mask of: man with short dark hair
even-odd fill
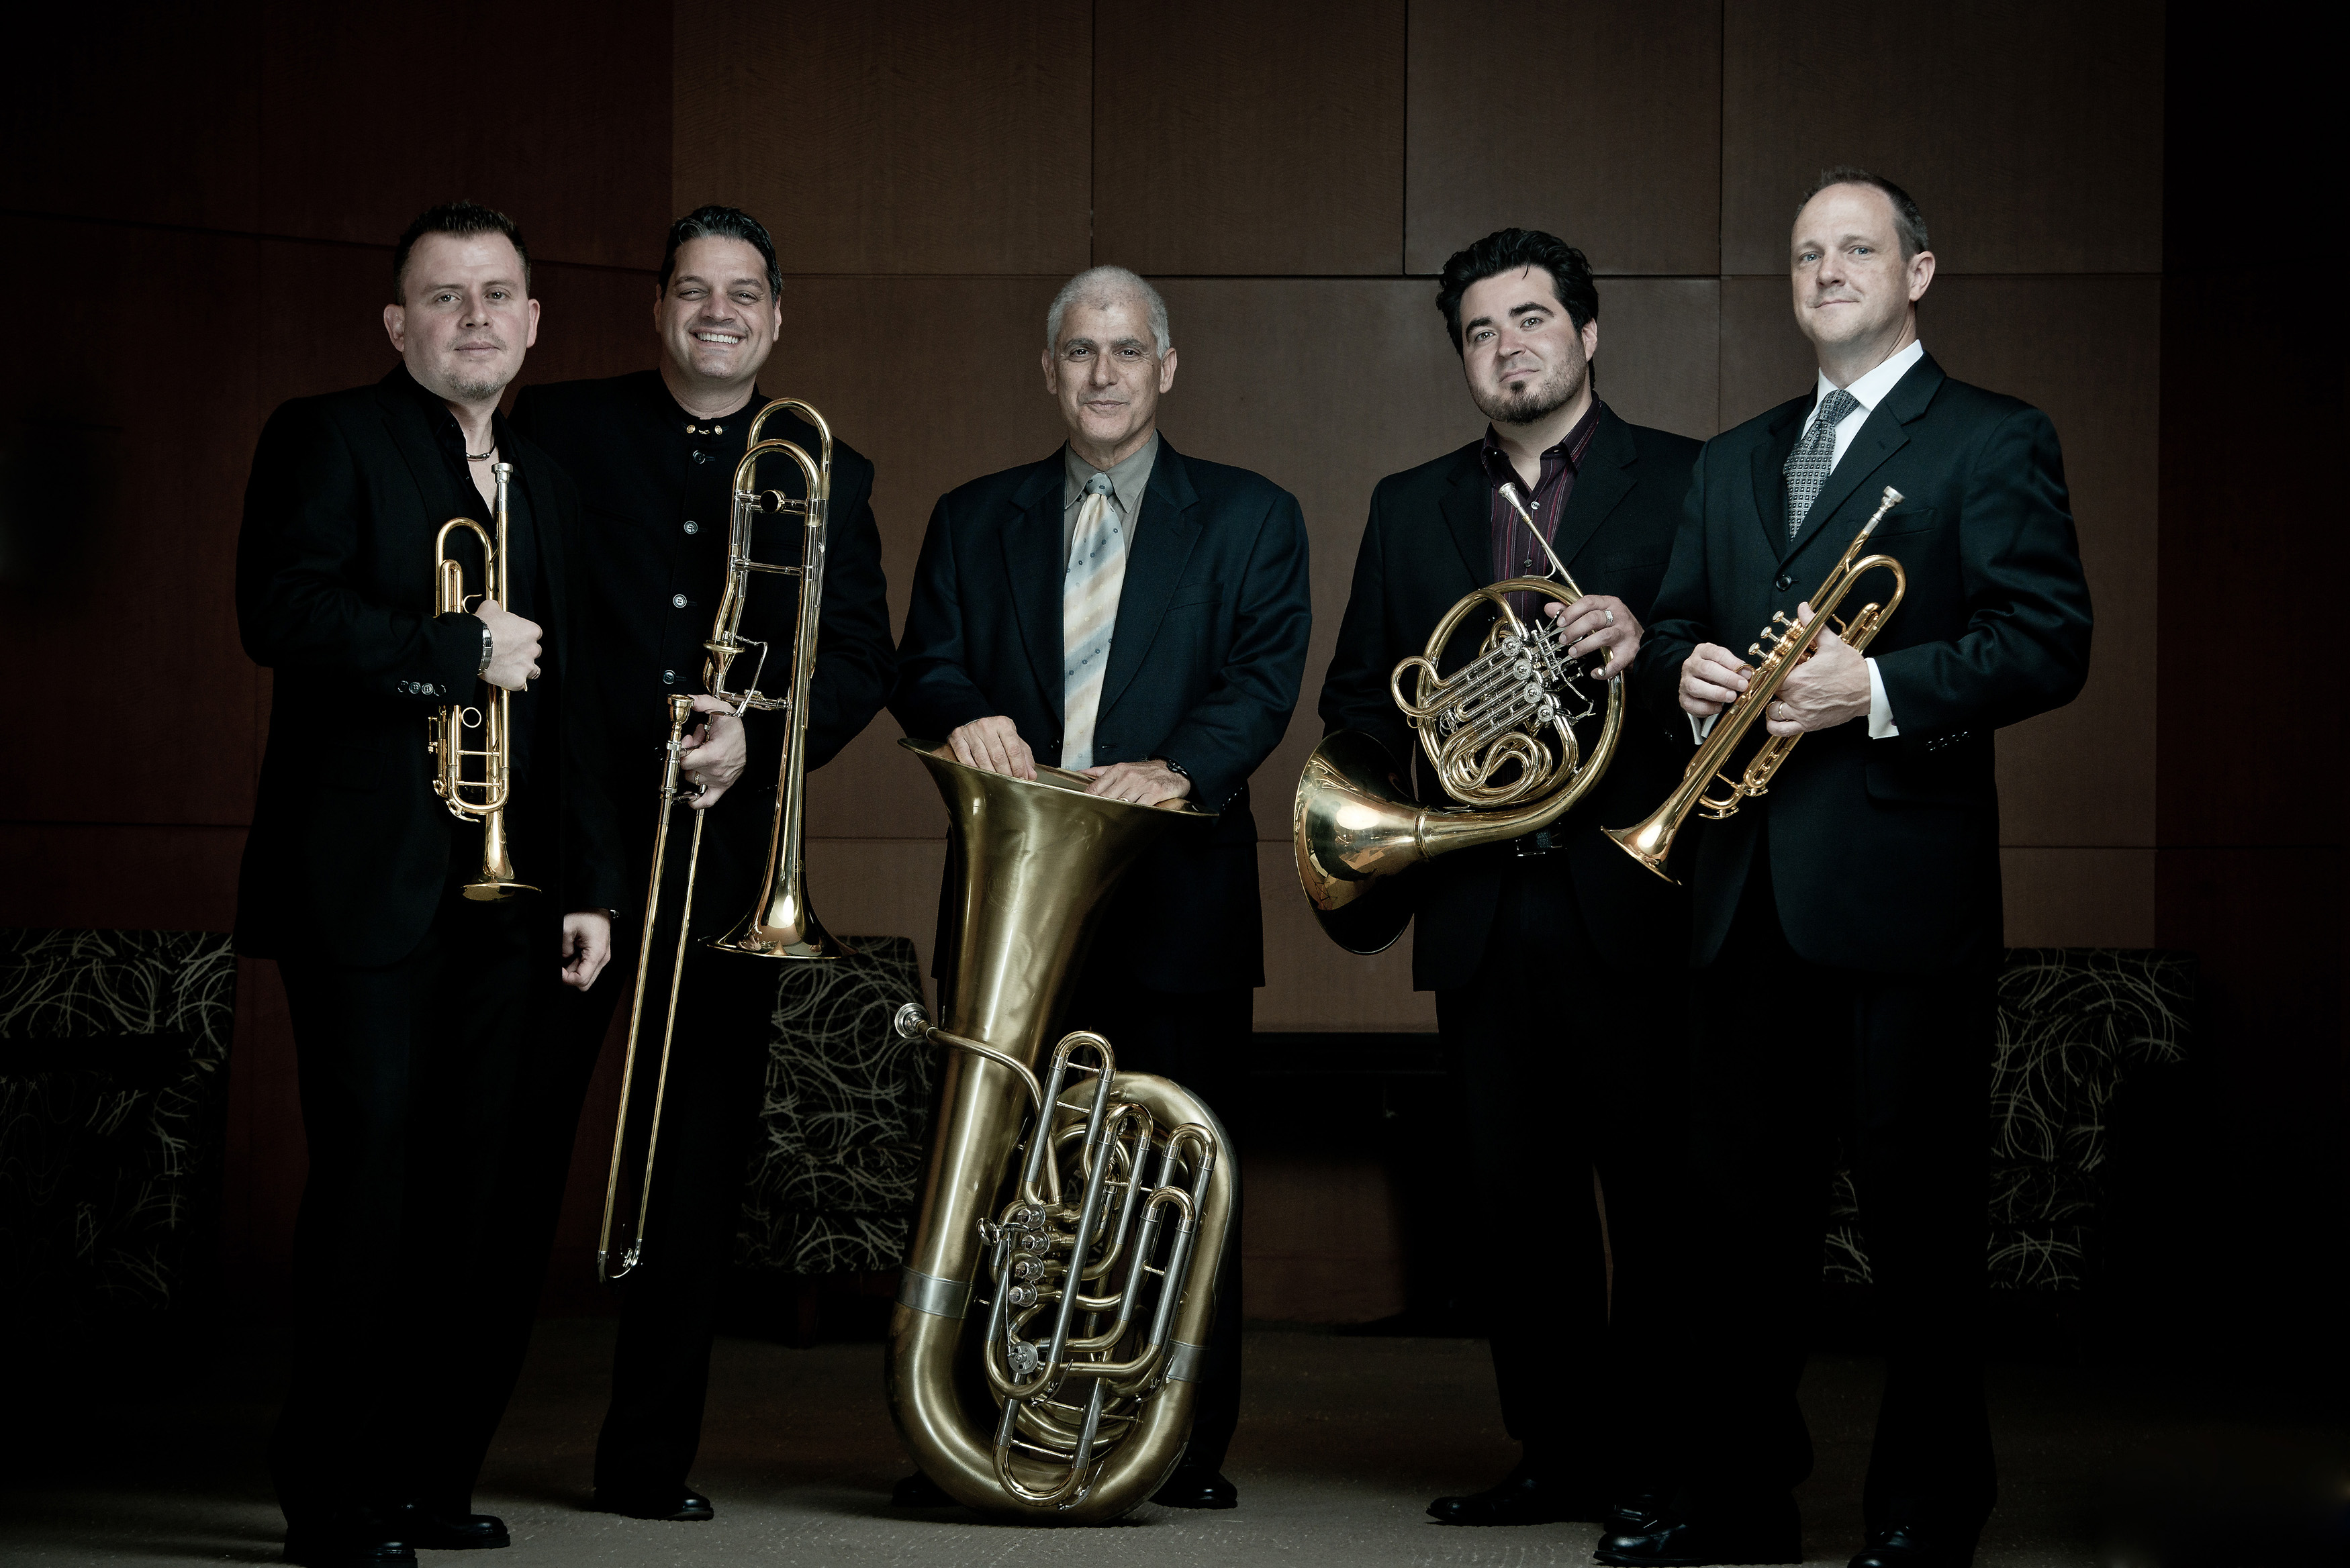
[[[608,732],[607,786],[629,824],[629,888],[617,963],[544,1043],[535,1119],[510,1161],[534,1218],[522,1254],[537,1262],[516,1279],[515,1319],[525,1329],[559,1207],[581,1104],[615,1005],[633,981],[652,849],[650,825],[668,731],[667,698],[690,693],[702,720],[686,737],[682,780],[703,820],[691,934],[664,1091],[659,1161],[642,1262],[620,1284],[622,1313],[609,1408],[597,1449],[598,1506],[641,1519],[709,1520],[712,1504],[687,1483],[700,1436],[720,1292],[732,1263],[750,1146],[758,1125],[781,965],[763,958],[710,953],[699,939],[724,934],[752,907],[765,863],[788,714],[763,711],[740,720],[701,688],[705,649],[724,577],[733,476],[752,421],[771,397],[756,384],[779,333],[781,275],[767,230],[739,209],[705,205],[671,225],[651,306],[660,355],[656,368],[611,379],[530,387],[516,400],[515,422],[545,444],[579,482],[587,504],[577,559],[583,625],[594,646],[589,697]],[[829,762],[881,709],[894,669],[879,535],[870,504],[874,465],[845,442],[834,442],[826,566],[805,740],[809,772]],[[766,644],[764,685],[772,693],[795,658],[796,579],[760,576],[745,598],[741,635]],[[757,559],[797,566],[800,531],[787,517],[760,526],[753,545]],[[656,954],[673,951],[688,856],[671,853]],[[805,480],[789,459],[768,459],[754,482],[799,498]],[[762,431],[819,454],[818,433],[800,418],[778,414]],[[658,1051],[663,1008],[654,1002],[639,1051]],[[738,691],[752,676],[747,660],[732,677]],[[666,993],[665,964],[650,994]]]
[[[498,1161],[535,1000],[556,978],[583,990],[605,969],[621,881],[616,825],[592,767],[567,588],[567,554],[580,504],[566,474],[495,411],[537,331],[523,236],[504,214],[461,202],[427,211],[398,242],[384,327],[402,363],[373,387],[287,402],[272,416],[256,450],[237,554],[237,616],[247,653],[275,674],[271,725],[238,897],[238,950],[277,959],[294,1024],[309,1168],[296,1239],[296,1318],[291,1384],[269,1453],[287,1524],[286,1560],[316,1568],[413,1563],[413,1549],[504,1546],[508,1532],[469,1500],[505,1389],[488,1354],[491,1283],[500,1276]],[[503,901],[469,887],[484,867],[484,829],[437,799],[427,719],[449,708],[485,709],[497,691],[513,692],[505,832],[515,873],[536,889]],[[431,562],[443,521],[468,515],[494,529],[494,465],[509,465],[508,601],[437,614]],[[449,541],[472,588],[486,587],[473,533],[457,529]]]
[[[1492,1349],[1504,1422],[1524,1451],[1510,1476],[1482,1492],[1437,1499],[1429,1511],[1447,1524],[1497,1525],[1648,1517],[1669,1469],[1662,1427],[1672,1416],[1656,1384],[1666,1303],[1679,985],[1669,956],[1681,940],[1686,905],[1603,837],[1599,824],[1628,819],[1669,788],[1675,767],[1669,736],[1656,722],[1626,724],[1608,773],[1561,822],[1510,843],[1440,857],[1417,871],[1414,986],[1435,991],[1442,1045],[1465,1112],[1470,1209],[1484,1229],[1463,1245],[1510,1263],[1491,1301]],[[1599,297],[1584,255],[1552,234],[1513,227],[1490,235],[1449,258],[1436,300],[1460,355],[1471,399],[1490,421],[1482,439],[1378,484],[1319,709],[1326,732],[1357,731],[1380,741],[1425,805],[1457,805],[1432,777],[1388,686],[1398,661],[1420,655],[1441,617],[1472,590],[1512,577],[1551,577],[1561,562],[1586,597],[1549,624],[1604,691],[1632,662],[1677,528],[1696,441],[1625,421],[1596,394]],[[1488,608],[1466,618],[1438,663],[1447,672],[1473,657],[1497,616]]]
[[[1113,1042],[1120,1068],[1164,1075],[1193,1090],[1229,1125],[1243,1108],[1253,989],[1264,982],[1256,840],[1247,780],[1282,738],[1297,695],[1310,625],[1306,535],[1296,500],[1259,474],[1177,453],[1156,422],[1178,368],[1164,301],[1146,281],[1122,267],[1098,266],[1070,279],[1048,309],[1042,369],[1069,435],[1050,456],[964,483],[937,503],[920,556],[890,709],[912,736],[944,741],[966,764],[1029,779],[1040,763],[1091,774],[1090,793],[1146,805],[1188,797],[1219,816],[1211,830],[1165,837],[1115,889],[1060,1027],[1097,1030]],[[1237,1223],[1218,1275],[1216,1311],[1188,1450],[1154,1501],[1186,1508],[1232,1508],[1237,1491],[1220,1469],[1238,1417],[1241,1292]],[[910,1477],[899,1502],[944,1501]]]
[[[1881,176],[1842,168],[1826,173],[1795,217],[1789,251],[1794,312],[1818,360],[1814,389],[1706,443],[1634,682],[1650,713],[1701,732],[1749,689],[1754,668],[1734,652],[1776,615],[1808,619],[1808,595],[1895,490],[1866,547],[1906,568],[1907,594],[1864,655],[1826,628],[1775,694],[1757,732],[1801,741],[1763,794],[1705,832],[1693,855],[1695,1045],[1692,1071],[1699,1307],[1691,1475],[1673,1518],[1603,1540],[1598,1558],[1614,1565],[1794,1562],[1804,1556],[1793,1489],[1811,1471],[1812,1449],[1796,1399],[1810,1303],[1819,1288],[1831,1176],[1841,1155],[1858,1194],[1887,1354],[1887,1376],[1865,1491],[1866,1542],[1852,1568],[1965,1568],[1996,1496],[1977,1320],[1985,1282],[1990,1091],[2002,911],[1993,731],[2068,702],[2086,679],[2092,618],[2054,431],[2039,410],[1950,378],[1918,342],[1917,315],[1936,265],[1916,202]],[[1883,572],[1857,585],[1843,613],[1887,595]]]

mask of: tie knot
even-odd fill
[[[1087,482],[1085,488],[1087,493],[1109,497],[1114,494],[1114,486],[1107,472],[1096,472]]]
[[[1820,424],[1832,428],[1841,423],[1858,405],[1856,398],[1844,389],[1836,389],[1830,391],[1821,401],[1818,419]]]

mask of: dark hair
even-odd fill
[[[531,266],[530,254],[524,235],[513,220],[500,212],[465,200],[435,205],[419,215],[399,237],[392,259],[393,304],[404,304],[404,271],[415,243],[432,234],[448,234],[458,237],[497,232],[511,242],[523,265],[525,293],[529,287]]]
[[[1598,298],[1589,265],[1583,253],[1548,233],[1510,227],[1489,235],[1451,256],[1443,267],[1435,305],[1446,320],[1457,351],[1465,351],[1460,311],[1464,292],[1473,284],[1503,273],[1528,267],[1542,267],[1551,275],[1555,296],[1578,330],[1597,318]]]
[[[775,245],[767,228],[743,210],[709,203],[674,221],[668,232],[666,248],[657,279],[657,291],[665,294],[675,269],[676,254],[685,242],[706,237],[733,238],[751,244],[764,258],[771,302],[781,297],[782,277]]]
[[[1839,165],[1824,171],[1806,195],[1797,211],[1824,191],[1838,184],[1855,184],[1871,187],[1887,196],[1895,214],[1897,232],[1905,262],[1929,247],[1927,223],[1918,204],[1903,188],[1886,178],[1858,167]]]

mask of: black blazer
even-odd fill
[[[1388,675],[1399,659],[1423,652],[1428,635],[1447,610],[1476,587],[1493,583],[1487,483],[1477,442],[1382,481],[1375,490],[1347,608],[1317,708],[1326,731],[1358,730],[1382,741],[1426,804],[1454,804],[1432,780],[1416,739],[1391,699]],[[1626,724],[1608,773],[1561,826],[1566,848],[1523,864],[1535,876],[1553,876],[1581,909],[1595,943],[1608,961],[1623,966],[1655,964],[1659,949],[1678,950],[1687,904],[1599,832],[1643,815],[1676,783],[1682,760],[1656,718],[1627,703]],[[1629,424],[1603,405],[1553,546],[1584,592],[1619,597],[1645,623],[1670,553],[1699,442],[1669,432]],[[1469,983],[1482,961],[1511,846],[1494,846],[1440,857],[1415,871],[1414,988],[1444,989]],[[1490,611],[1467,618],[1439,666],[1449,670],[1469,658],[1495,618]]]
[[[723,578],[732,475],[761,396],[727,430],[721,462],[695,465],[675,423],[677,408],[656,370],[528,388],[516,399],[515,422],[550,451],[583,490],[584,524],[573,568],[589,697],[607,739],[605,788],[619,805],[632,871],[628,909],[639,920],[668,727],[665,696],[702,691],[702,649]],[[882,710],[895,670],[879,535],[870,504],[874,464],[836,438],[816,659],[810,687],[806,766],[811,773],[834,758]],[[749,910],[768,851],[786,715],[756,711],[746,719],[746,766],[741,779],[707,814],[694,903],[697,933],[721,935]],[[761,688],[771,696],[786,691],[796,638],[795,581],[754,575],[742,621],[743,636],[769,643]],[[801,524],[790,516],[762,516],[754,533],[754,556],[767,563],[798,564]],[[760,486],[799,497],[805,483],[791,461],[769,459],[757,475]],[[648,652],[681,616],[691,638],[673,657],[674,683],[663,682],[660,658]],[[764,430],[818,456],[817,434],[800,420],[778,415]],[[736,691],[749,682],[756,652],[739,661],[730,680]],[[670,878],[681,887],[684,853],[671,854]],[[681,613],[671,607],[673,588],[691,601]],[[688,517],[702,524],[690,538],[680,531]]]
[[[1307,535],[1295,498],[1254,472],[1181,456],[1161,435],[1126,572],[1096,729],[1096,764],[1166,757],[1189,772],[1197,805],[1221,815],[1211,828],[1170,836],[1125,877],[1102,924],[1095,955],[1149,988],[1183,992],[1263,984],[1263,939],[1249,776],[1281,741],[1298,696],[1310,625]],[[902,639],[891,710],[910,735],[934,740],[981,716],[1009,715],[1041,762],[1057,763],[1062,742],[1063,453],[971,482],[939,500],[925,536]]]
[[[453,854],[478,856],[479,830],[454,823],[432,789],[426,718],[454,697],[479,701],[480,622],[469,614],[433,616],[431,564],[435,537],[458,487],[401,367],[377,385],[282,404],[258,441],[238,545],[236,592],[241,637],[251,659],[275,671],[273,708],[251,833],[243,861],[236,933],[240,950],[261,955],[312,954],[359,966],[397,962],[422,940],[443,892]],[[508,811],[517,874],[540,888],[534,908],[551,923],[569,909],[620,907],[623,883],[611,805],[584,765],[594,739],[575,706],[566,548],[578,524],[578,495],[554,460],[500,420],[499,440],[530,509],[540,565],[543,674],[516,710],[516,723],[532,722],[533,772]],[[477,493],[463,485],[464,514],[490,521]]]
[[[1780,917],[1790,944],[1806,961],[1877,972],[1927,972],[1991,958],[2002,940],[1994,731],[2070,701],[2086,680],[2093,619],[2055,434],[2046,416],[2019,400],[1953,380],[1927,355],[1899,379],[1856,434],[1791,545],[1785,535],[1782,468],[1814,399],[1802,396],[1716,438],[1703,448],[1649,638],[1634,671],[1637,694],[1661,719],[1686,722],[1676,702],[1680,665],[1700,640],[1743,651],[1772,616],[1810,597],[1890,484],[1906,499],[1879,524],[1868,548],[1901,562],[1908,596],[1866,651],[1877,660],[1898,736],[1871,742],[1865,718],[1804,737],[1765,796],[1706,831],[1694,854],[1694,963],[1711,962],[1729,929],[1758,842],[1764,845]],[[1884,596],[1891,579],[1881,572],[1861,584],[1846,610]]]

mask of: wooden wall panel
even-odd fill
[[[1713,275],[1721,271],[1722,11],[1718,0],[1659,0],[1633,7],[1595,0],[1487,4],[1468,0],[1421,0],[1411,5],[1406,271],[1433,275],[1454,251],[1502,226],[1549,229],[1581,248],[1602,273]]]
[[[1721,174],[1723,272],[1775,275],[1785,267],[1789,223],[1819,171],[1840,162],[1868,167],[1905,186],[1921,206],[1941,265],[1963,273],[2154,272],[2161,267],[2163,10],[2127,0],[1846,8],[1827,23],[1817,7],[1796,0],[1745,0],[1724,7]]]
[[[1270,6],[1246,0],[1105,0],[1097,9],[1094,146],[1094,257],[1149,274],[1396,274],[1402,263],[1406,30],[1403,0],[1318,0]]]
[[[2016,947],[2070,946],[2150,947],[2157,944],[2157,851],[2149,846],[2104,847],[2009,846],[2002,849],[2006,944]]]
[[[801,2],[753,13],[714,0],[680,0],[675,7],[676,111],[672,206],[681,213],[709,201],[740,205],[760,215],[774,233],[787,273],[1073,273],[1088,265],[1092,128],[1090,6],[1078,0],[989,0],[985,3],[849,6]]]
[[[1258,853],[1259,885],[1265,935],[1266,986],[1256,994],[1254,1028],[1266,1033],[1427,1033],[1437,1028],[1433,994],[1411,990],[1410,933],[1381,955],[1367,958],[1345,952],[1322,932],[1300,888],[1285,835],[1281,842],[1261,841]],[[1261,833],[1275,819],[1285,824],[1293,778],[1272,810],[1260,799],[1258,812]]]

